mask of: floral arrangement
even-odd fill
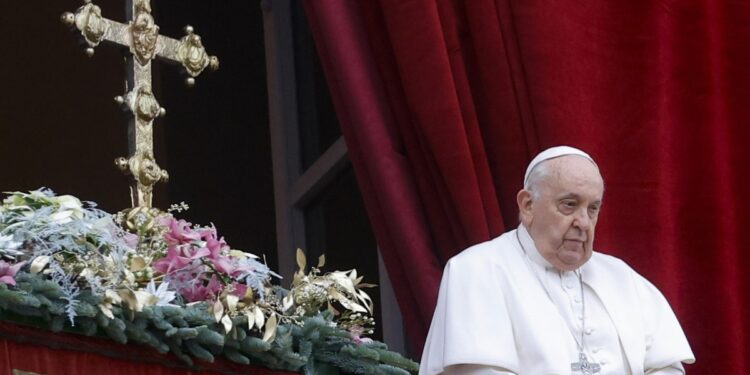
[[[402,374],[417,370],[416,363],[387,350],[384,344],[362,337],[373,330],[372,301],[362,288],[374,286],[362,283],[355,270],[323,273],[324,256],[306,273],[307,261],[301,249],[297,253],[298,270],[288,291],[271,282],[280,277],[255,255],[231,248],[213,226],[197,226],[173,216],[188,208],[185,204],[173,205],[168,212],[139,207],[113,215],[69,195],[56,196],[51,190],[41,189],[27,193],[12,192],[0,205],[0,310],[2,319],[15,313],[16,321],[27,315],[48,323],[52,330],[72,330],[91,335],[103,335],[123,343],[133,341],[152,346],[162,352],[171,351],[187,363],[192,363],[192,357],[212,361],[217,354],[239,363],[254,363],[275,369],[302,370],[313,373],[332,368],[357,373],[387,373]]]

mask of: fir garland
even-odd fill
[[[277,370],[298,371],[308,374],[334,374],[338,373],[407,375],[418,370],[418,364],[388,349],[384,343],[375,341],[358,343],[351,338],[350,332],[332,324],[333,316],[328,310],[303,318],[301,324],[282,324],[278,326],[275,340],[268,342],[248,330],[247,315],[233,318],[233,329],[225,335],[223,325],[216,322],[208,304],[203,302],[186,306],[148,306],[137,312],[116,306],[111,309],[115,318],[110,319],[97,307],[102,301],[85,290],[81,292],[74,307],[76,314],[73,323],[69,321],[66,309],[65,293],[57,283],[34,274],[18,271],[15,288],[0,283],[0,320],[45,327],[54,332],[68,331],[90,336],[106,337],[118,343],[147,345],[162,353],[170,352],[190,366],[195,358],[212,363],[219,355],[239,364],[251,364]],[[278,287],[280,293],[285,291]]]

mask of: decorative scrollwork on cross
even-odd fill
[[[149,2],[144,0],[140,0],[135,2],[134,6],[135,12],[134,20],[130,22],[130,38],[131,36],[130,50],[139,64],[144,65],[154,58],[159,34],[159,27],[155,24],[155,20],[151,14],[151,8]]]

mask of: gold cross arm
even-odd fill
[[[215,71],[219,66],[219,59],[215,56],[209,56],[203,46],[200,36],[194,33],[191,26],[185,26],[186,35],[179,40],[158,34],[159,28],[154,22],[149,1],[145,0],[135,1],[133,20],[126,24],[104,18],[100,7],[88,0],[75,13],[67,12],[62,15],[63,22],[78,29],[89,47],[85,50],[88,55],[93,55],[95,47],[103,41],[107,41],[128,47],[140,64],[144,65],[150,60],[157,57],[180,63],[191,78],[196,77],[207,67]],[[195,82],[189,79],[188,84]]]

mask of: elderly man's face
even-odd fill
[[[549,173],[536,184],[537,197],[527,190],[521,190],[517,196],[522,222],[528,230],[537,248],[543,257],[556,268],[565,271],[575,270],[584,264],[592,256],[595,229],[603,196],[603,181],[597,168],[588,160],[582,157],[570,155],[545,161]]]

